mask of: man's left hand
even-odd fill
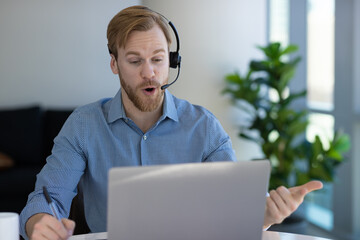
[[[266,229],[270,226],[274,224],[278,224],[282,222],[285,218],[291,215],[298,207],[303,201],[305,196],[309,193],[315,190],[321,189],[324,185],[319,181],[311,181],[303,185],[294,187],[288,189],[282,185],[275,190],[271,190],[270,195],[266,200],[266,205],[264,223],[264,229]]]

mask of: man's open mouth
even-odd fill
[[[150,88],[145,88],[145,91],[150,93],[154,91],[156,89],[152,87],[148,87]]]
[[[150,95],[155,94],[153,93],[157,90],[156,89],[155,87],[146,87],[148,88],[144,88],[143,91],[146,93],[144,94],[149,94]]]

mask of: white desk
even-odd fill
[[[317,237],[306,235],[295,234],[287,233],[275,232],[271,231],[266,231],[263,233],[262,240],[330,240],[326,238],[324,238]]]
[[[262,240],[328,240],[324,238],[322,238],[304,235],[286,233],[274,232],[270,231],[266,231],[264,232],[263,233]],[[105,240],[107,239],[107,235],[106,231],[101,233],[97,233],[80,235],[73,236],[69,239],[71,240]]]

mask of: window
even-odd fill
[[[334,28],[335,0],[314,0],[300,1],[278,0],[269,0],[269,41],[273,42],[278,41],[285,45],[297,43],[300,43],[299,49],[307,47],[303,52],[305,55],[302,60],[306,64],[305,68],[299,69],[307,72],[295,81],[303,81],[303,84],[296,84],[297,87],[305,86],[307,90],[307,95],[306,106],[310,111],[309,122],[306,137],[310,140],[319,135],[324,145],[326,144],[327,140],[333,138],[334,126],[333,106],[334,84]],[[325,184],[324,189],[310,194],[307,200],[306,216],[309,221],[325,229],[330,231],[333,227],[332,196],[333,189],[332,184]],[[303,4],[304,14],[299,13],[296,8],[296,14],[291,15],[295,5],[300,5]],[[301,30],[306,28],[306,32]]]
[[[283,45],[285,46],[289,44],[289,31],[288,33],[289,25],[289,0],[271,0],[269,3],[269,41],[272,42],[279,42]]]
[[[334,80],[334,54],[335,50],[334,45],[335,0],[307,0],[307,92],[307,104],[309,109],[313,112],[310,116],[309,120],[310,124],[307,130],[307,137],[310,141],[315,135],[319,135],[325,147],[328,140],[333,138],[334,128],[334,118],[331,111],[333,110]],[[308,220],[325,229],[331,231],[333,227],[332,198],[333,192],[331,183],[326,183],[323,190],[312,193],[307,199],[307,215]],[[323,113],[316,113],[319,111]]]
[[[309,221],[329,231],[331,231],[333,227],[332,197],[333,193],[333,188],[331,183],[324,183],[324,187],[323,189],[309,194],[306,199],[306,211],[305,215]],[[307,131],[306,136],[308,140],[314,140],[315,136],[318,135],[323,143],[325,148],[330,146],[327,146],[328,140],[333,138],[334,132],[334,118],[331,114],[313,113],[309,117],[309,125]]]
[[[307,27],[307,74],[308,104],[310,108],[332,111],[333,107],[334,72],[334,18],[334,0],[308,0]]]

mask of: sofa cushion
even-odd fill
[[[0,151],[10,156],[14,159],[16,165],[37,165],[42,164],[45,162],[42,156],[42,113],[39,106],[32,107],[7,110],[0,110]]]
[[[69,116],[72,113],[73,109],[53,109],[51,110],[46,110],[44,113],[44,139],[43,137],[44,145],[44,156],[45,158],[51,154],[51,152],[53,145],[53,140],[58,134],[66,120]]]
[[[1,191],[0,196],[0,212],[9,211],[16,212],[20,213],[20,212],[25,205],[29,194],[33,191],[35,186],[36,176],[41,170],[41,166],[31,167],[33,166],[19,167],[16,166],[5,171],[0,171],[0,187]],[[7,197],[1,197],[5,195]]]

